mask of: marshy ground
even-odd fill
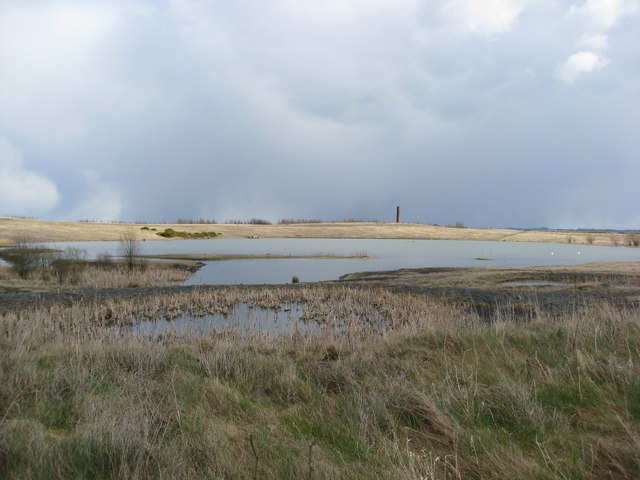
[[[124,265],[87,267],[89,282],[57,286],[51,277],[47,292],[4,290],[0,299],[0,478],[163,478],[464,479],[470,478],[585,479],[640,478],[640,262],[562,267],[442,269],[419,269],[353,274],[334,282],[252,287],[178,287],[195,263],[164,264],[130,272]],[[276,336],[229,331],[179,335],[168,333],[152,338],[131,336],[122,327],[143,319],[228,312],[238,302],[273,309],[285,304],[303,305],[310,317],[328,328],[309,336],[294,332]],[[385,331],[368,328],[368,321],[385,318]],[[331,329],[337,318],[346,329]]]
[[[340,280],[343,284],[382,287],[397,291],[412,292],[441,297],[470,305],[479,313],[490,318],[495,312],[509,308],[515,312],[532,313],[532,305],[552,313],[568,311],[580,306],[603,302],[623,308],[640,306],[640,262],[609,262],[603,263],[567,266],[512,268],[442,268],[402,269],[393,271],[357,273],[343,276]]]
[[[606,263],[568,266],[513,268],[494,268],[488,267],[403,269],[392,271],[355,273],[344,276],[336,281],[305,283],[310,288],[335,285],[365,288],[377,288],[401,293],[409,292],[458,303],[488,319],[498,312],[507,310],[527,316],[535,314],[534,307],[552,313],[567,311],[596,302],[603,302],[622,308],[640,306],[640,262],[610,262]],[[50,273],[41,274],[27,281],[19,279],[6,267],[0,267],[0,312],[20,308],[33,302],[78,301],[84,298],[109,298],[121,296],[135,298],[167,293],[213,290],[225,290],[225,286],[181,286],[185,279],[200,266],[201,255],[170,255],[171,262],[145,262],[145,268],[131,271],[118,262],[88,262],[88,267],[76,283],[60,285]],[[274,290],[299,288],[297,285],[270,285]],[[223,261],[228,256],[220,255],[218,259]],[[231,256],[236,258],[253,256]]]

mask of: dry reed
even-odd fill
[[[71,277],[60,279],[53,268],[43,269],[32,274],[27,281],[19,278],[9,267],[0,267],[0,287],[9,290],[49,290],[87,288],[101,289],[110,288],[130,288],[141,287],[181,285],[193,273],[185,268],[176,268],[173,264],[149,262],[142,267],[136,267],[130,270],[125,264],[115,263],[105,263],[105,265],[88,265],[78,270],[77,274]]]
[[[395,479],[530,478],[637,478],[640,471],[640,317],[636,310],[620,310],[604,303],[557,317],[540,313],[524,321],[502,314],[492,323],[482,322],[464,306],[380,289],[302,287],[273,289],[228,288],[132,299],[85,300],[71,305],[54,305],[0,315],[0,474],[5,478],[64,478],[75,477],[132,478],[391,478]],[[328,326],[343,317],[348,329],[337,332],[328,328],[320,335],[242,335],[231,332],[212,332],[206,335],[164,335],[154,340],[128,336],[114,326],[127,324],[138,318],[227,311],[239,302],[270,308],[292,303],[304,305],[307,315]],[[382,335],[368,326],[382,315],[390,326]]]

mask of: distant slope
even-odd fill
[[[424,239],[531,242],[569,243],[604,245],[629,245],[630,234],[602,232],[501,229],[455,228],[420,224],[367,222],[319,223],[278,225],[214,224],[135,224],[76,222],[62,222],[4,217],[0,217],[0,244],[9,244],[12,238],[26,237],[41,241],[117,241],[126,232],[133,229],[140,240],[150,240],[165,241],[156,233],[167,228],[194,233],[199,232],[216,232],[223,238],[330,238],[391,239]]]

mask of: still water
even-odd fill
[[[126,335],[149,338],[155,338],[164,334],[201,336],[213,332],[232,332],[242,335],[263,334],[268,336],[289,335],[312,336],[327,332],[346,334],[353,326],[358,330],[363,327],[366,331],[381,334],[389,328],[389,322],[381,313],[377,312],[368,317],[344,318],[334,314],[321,317],[310,316],[304,305],[287,303],[273,310],[249,305],[245,303],[238,303],[226,314],[212,314],[197,316],[184,312],[176,317],[169,319],[163,317],[138,321],[131,325],[119,327],[120,332]]]
[[[273,335],[288,333],[314,334],[321,331],[320,325],[312,320],[307,320],[303,318],[304,311],[302,306],[295,304],[282,306],[278,309],[267,309],[250,306],[245,303],[239,303],[227,314],[212,314],[201,316],[193,316],[186,312],[169,320],[163,318],[140,321],[130,326],[122,327],[123,333],[134,336],[153,337],[169,332],[179,335],[202,335],[212,331],[231,331],[243,334],[250,333],[262,333]]]
[[[502,267],[561,265],[614,261],[640,260],[640,249],[631,247],[613,247],[567,244],[430,240],[368,239],[208,239],[204,240],[179,240],[142,242],[142,255],[165,254],[255,254],[308,255],[327,254],[344,256],[366,254],[371,258],[364,259],[274,259],[234,260],[209,262],[186,281],[185,285],[212,284],[250,284],[289,283],[293,276],[298,276],[301,282],[334,280],[347,273],[405,268],[491,266]],[[94,258],[102,254],[118,255],[119,242],[65,242],[50,245],[61,249],[72,246],[85,250],[89,258]]]

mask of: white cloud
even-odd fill
[[[577,78],[586,73],[601,69],[609,63],[609,60],[593,52],[587,51],[581,51],[569,57],[557,70],[557,77],[566,84],[573,84]]]
[[[119,48],[126,48],[118,38],[130,23],[144,20],[148,10],[101,2],[52,2],[37,3],[0,2],[0,129],[12,136],[37,138],[40,149],[64,151],[68,145],[75,144],[95,134],[97,123],[108,119],[119,120],[157,103],[157,91],[154,84],[129,69],[125,61],[115,59]]]
[[[583,20],[589,28],[600,30],[607,30],[614,26],[622,17],[640,14],[640,0],[588,0],[580,7],[572,6],[568,12],[568,16],[574,16]]]
[[[85,42],[103,35],[113,28],[116,22],[115,13],[113,9],[102,8],[98,9],[90,9],[86,7],[82,8],[76,5],[64,6],[54,14],[52,21],[54,27],[54,31],[62,36]]]
[[[476,34],[484,36],[492,36],[509,30],[516,24],[518,16],[524,8],[520,5],[516,5],[514,1],[510,0],[485,0],[481,2],[474,0],[452,0],[442,7],[443,14],[448,17],[455,20],[462,28]]]
[[[605,50],[608,46],[609,42],[608,36],[610,30],[618,24],[624,17],[637,15],[640,14],[640,0],[587,0],[582,6],[572,6],[568,11],[566,16],[581,21],[586,32],[578,39],[577,43],[578,47],[590,50],[601,51]],[[593,63],[593,59],[589,60],[583,56],[582,61],[583,65],[594,64],[596,69],[605,66],[599,62]],[[572,78],[570,73],[568,78]],[[586,71],[594,70],[592,68]]]
[[[26,158],[19,171],[56,180],[61,202],[48,215],[57,218],[172,220],[181,217],[259,216],[378,217],[375,206],[400,201],[424,210],[416,220],[447,222],[463,219],[473,209],[479,224],[544,224],[544,212],[556,209],[557,199],[519,195],[535,172],[558,166],[589,155],[592,168],[602,164],[599,151],[630,165],[623,174],[608,171],[596,177],[632,177],[638,141],[635,130],[638,64],[632,54],[639,34],[627,2],[609,3],[607,21],[598,21],[597,2],[544,0],[366,0],[209,2],[205,0],[152,0],[0,2],[0,133],[17,141]],[[485,174],[487,191],[503,192],[482,202],[437,203],[448,188],[473,191],[478,175],[501,171],[511,157],[520,159],[505,175]],[[609,60],[615,63],[597,86],[577,92],[549,87],[549,82],[580,83]],[[589,184],[579,177],[539,177],[550,185]],[[542,143],[530,141],[542,134],[549,140]],[[506,196],[519,199],[504,206]]]
[[[21,154],[9,141],[0,136],[0,215],[5,214],[34,215],[50,211],[59,203],[58,191],[54,183],[46,177],[24,167]]]
[[[566,12],[566,17],[577,19],[582,23],[582,28],[584,32],[576,42],[577,46],[585,50],[577,53],[568,58],[556,71],[556,77],[567,84],[572,84],[579,76],[602,68],[608,64],[609,60],[596,52],[602,52],[608,49],[611,30],[625,17],[640,14],[640,0],[587,0],[580,6],[573,6]]]

